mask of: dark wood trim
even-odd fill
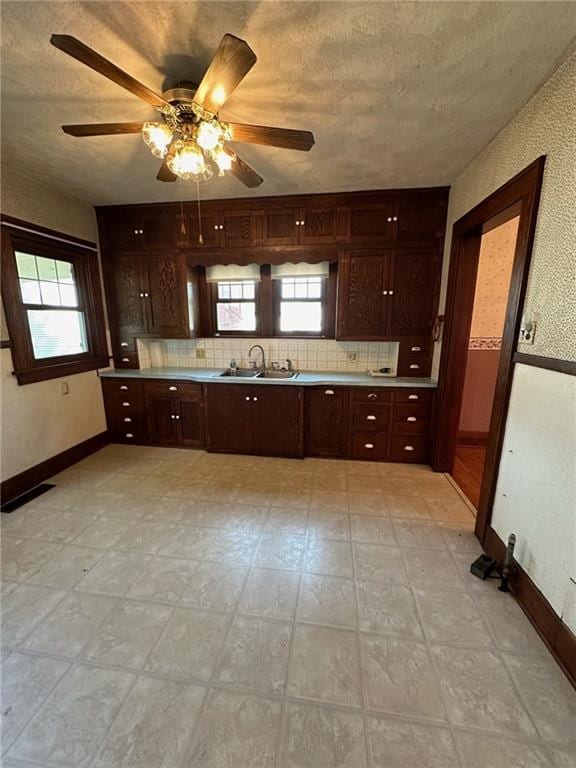
[[[457,221],[453,228],[444,329],[434,427],[434,441],[431,464],[436,471],[451,472],[453,468],[463,392],[466,362],[481,239],[484,225],[498,215],[507,215],[520,205],[520,215],[499,364],[479,506],[475,529],[479,540],[483,543],[491,517],[513,376],[514,358],[526,290],[545,161],[542,155],[520,173],[497,190]]]
[[[482,228],[482,233],[483,235],[515,218],[521,214],[521,204],[519,200],[518,202],[507,208],[494,216],[486,222],[484,224]]]
[[[10,216],[0,214],[0,223],[7,226],[20,227],[29,231],[60,240],[66,241],[77,246],[86,247],[92,250],[97,250],[97,246],[96,242],[86,240],[64,233],[29,222]]]
[[[0,485],[0,493],[2,504],[11,501],[56,474],[64,470],[91,454],[99,450],[110,442],[108,431],[104,431],[55,455],[28,469],[3,481]]]
[[[517,363],[554,371],[574,376],[576,373],[576,362],[561,359],[529,354],[528,353],[516,352],[513,359],[515,364]]]
[[[23,385],[56,378],[66,377],[90,371],[95,371],[101,368],[105,368],[109,366],[109,358],[107,354],[105,357],[90,357],[85,359],[67,363],[62,363],[52,366],[39,367],[32,369],[20,371],[14,371],[13,374],[17,379],[19,385]]]
[[[489,434],[488,432],[472,431],[458,431],[457,442],[458,445],[478,446],[485,446],[488,440]]]
[[[10,339],[8,339],[0,341],[0,349],[9,349],[13,347],[12,343]]]
[[[576,687],[576,637],[562,620],[555,612],[546,598],[519,564],[516,562],[516,568],[510,580],[510,589],[515,598],[574,687]],[[492,527],[488,527],[484,543],[484,547],[487,553],[499,561],[503,560],[506,547]]]

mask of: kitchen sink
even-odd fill
[[[220,377],[248,378],[256,378],[260,375],[257,370],[249,369],[237,369],[227,369],[222,373],[217,375]]]
[[[293,371],[271,370],[267,370],[259,373],[258,376],[259,378],[282,379],[292,379],[298,377],[298,372]]]

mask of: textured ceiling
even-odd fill
[[[277,2],[270,0],[255,2],[2,2],[2,159],[80,198],[96,204],[186,199],[194,196],[193,182],[165,185],[155,180],[158,164],[137,135],[74,139],[60,132],[61,123],[154,120],[155,110],[48,44],[51,33],[72,34],[159,92],[177,79],[200,79],[223,33],[230,32],[249,41],[259,60],[222,110],[223,119],[313,130],[317,143],[309,153],[237,144],[238,154],[265,178],[262,187],[250,192],[234,178],[215,178],[201,187],[205,197],[229,197],[449,184],[482,148],[507,123],[560,62],[576,36],[576,2]]]

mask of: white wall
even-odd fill
[[[2,479],[8,478],[104,430],[106,426],[100,383],[95,371],[64,378],[69,384],[70,393],[64,396],[60,394],[61,378],[20,386],[11,372],[13,368],[10,349],[2,349],[1,354],[1,443],[0,466]],[[1,206],[2,213],[88,240],[97,241],[97,230],[94,209],[87,204],[41,184],[11,167],[3,165],[1,171]],[[6,332],[1,321],[2,339],[6,339]]]
[[[576,352],[576,53],[568,59],[505,128],[453,183],[450,194],[442,295],[444,303],[452,227],[455,221],[541,155],[547,156],[525,307],[536,314],[537,326],[534,346],[520,345],[521,352],[575,361]],[[492,524],[503,539],[513,530],[518,536],[518,560],[558,613],[576,630],[576,611],[567,607],[574,604],[568,573],[574,576],[574,531],[576,524],[575,496],[576,468],[566,457],[576,453],[576,438],[573,417],[576,404],[573,379],[566,375],[517,365],[506,429],[505,443]],[[438,350],[434,361],[438,369]]]

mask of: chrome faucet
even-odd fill
[[[265,361],[265,353],[263,347],[257,344],[251,347],[248,354],[248,359],[250,364],[252,368],[257,368],[255,361],[252,361],[251,358],[252,351],[255,349],[259,349],[261,353],[261,365],[258,367],[262,370],[265,370],[266,366]]]

